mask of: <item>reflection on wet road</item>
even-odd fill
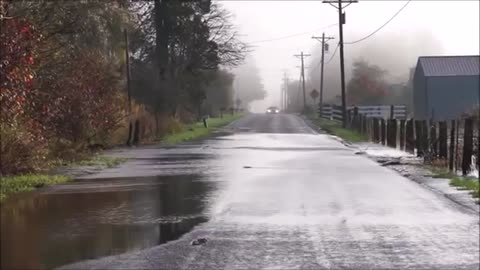
[[[355,155],[355,151],[329,136],[316,134],[299,118],[291,115],[251,115],[228,127],[235,134],[171,148],[146,147],[133,150],[114,150],[113,155],[131,157],[130,161],[117,168],[112,168],[70,184],[57,186],[27,201],[31,208],[14,203],[9,218],[17,218],[22,227],[18,229],[10,228],[17,236],[4,236],[11,245],[15,237],[23,238],[10,254],[21,257],[21,249],[28,248],[28,240],[36,244],[28,252],[31,261],[41,265],[55,266],[64,263],[63,269],[253,269],[268,268],[289,269],[478,269],[479,235],[478,215],[466,210],[439,194],[434,193],[363,156]],[[136,175],[142,176],[128,181],[110,179],[98,181],[93,179]],[[29,235],[19,235],[27,231],[27,224],[36,222],[40,225]],[[209,239],[205,245],[191,246],[190,242],[199,238]],[[127,250],[132,252],[86,261],[81,260],[119,253]],[[53,255],[56,242],[58,246],[56,254],[62,254],[62,262]],[[159,224],[168,224],[170,230],[164,233]],[[87,227],[85,236],[81,235],[83,223]],[[290,131],[293,127],[300,127],[297,134]],[[178,219],[190,222],[174,223]],[[88,242],[82,249],[81,241]],[[116,231],[115,226],[125,226]],[[179,237],[177,240],[158,244]],[[2,246],[4,238],[2,227]]]

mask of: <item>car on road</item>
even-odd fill
[[[267,109],[266,113],[269,114],[276,114],[280,113],[280,109],[279,111],[278,107],[272,106],[268,108]]]

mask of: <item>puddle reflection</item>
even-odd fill
[[[36,269],[45,268],[49,269],[77,261],[96,258],[145,248],[164,243],[178,238],[192,229],[195,225],[207,221],[205,214],[207,205],[206,199],[215,188],[215,182],[202,181],[200,174],[185,176],[166,176],[150,178],[148,182],[154,181],[160,183],[141,188],[135,187],[128,190],[101,192],[83,192],[38,194],[33,196],[29,194],[8,201],[1,206],[1,269]],[[112,179],[112,180],[130,182],[137,179]],[[142,182],[146,178],[139,178]]]

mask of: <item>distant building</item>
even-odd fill
[[[480,56],[426,56],[424,57],[419,57],[415,71],[413,81],[413,92],[414,115],[415,119],[424,120],[432,119],[437,120],[449,120],[458,119],[463,114],[472,111],[479,103],[480,81]]]

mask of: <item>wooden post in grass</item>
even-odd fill
[[[428,138],[429,140],[428,133],[429,133],[428,126],[428,122],[429,121],[425,120],[421,122],[422,130],[422,138],[421,142],[422,144],[422,148],[425,154],[425,151],[428,151],[429,147],[429,143]]]
[[[414,125],[414,121],[415,120],[411,119],[406,122],[406,131],[405,138],[406,136],[405,147],[406,151],[412,154],[414,153],[415,149],[415,140]]]
[[[345,128],[351,128],[350,122],[351,116],[351,110],[346,110],[346,118],[347,116],[346,124]]]
[[[430,125],[430,139],[429,146],[431,146],[430,153],[431,151],[431,156],[432,160],[433,160],[437,158],[438,148],[437,133],[436,124],[435,122],[431,122]]]
[[[389,146],[393,148],[396,148],[397,144],[397,123],[396,119],[391,119],[389,122],[389,137],[390,139]]]
[[[455,128],[456,124],[455,120],[452,120],[451,123],[450,137],[449,156],[449,170],[452,172],[454,170],[455,150]]]
[[[358,107],[355,106],[353,109],[353,115],[352,124],[352,128],[356,131],[358,131],[359,121]]]
[[[401,119],[403,120],[400,120],[400,133],[399,138],[400,150],[405,150],[405,120]]]
[[[392,136],[392,121],[393,120],[390,119],[386,120],[386,144],[387,146],[391,146]]]
[[[373,142],[375,143],[379,143],[379,127],[378,118],[373,118],[372,122]]]
[[[386,129],[385,120],[383,118],[380,120],[381,136],[381,144],[384,145],[386,144]]]
[[[415,120],[415,146],[417,150],[417,155],[418,157],[422,157],[423,156],[423,152],[422,133],[423,133],[422,122],[421,120]]]
[[[466,120],[465,118],[464,135],[463,147],[462,168],[462,173],[465,177],[471,171],[471,167],[473,151],[473,119],[471,118],[467,118]]]
[[[138,119],[136,119],[134,123],[134,128],[133,139],[132,144],[137,145],[138,145],[138,144],[140,140],[139,135],[140,123]]]
[[[368,119],[366,115],[363,115],[363,120],[362,124],[363,124],[362,126],[363,134],[369,134],[367,133],[368,127],[368,123],[369,117]]]
[[[447,160],[448,156],[447,151],[447,143],[448,137],[447,139],[448,133],[447,126],[447,122],[443,121],[441,122],[439,122],[439,135],[438,140],[439,138],[439,158],[443,160]]]

